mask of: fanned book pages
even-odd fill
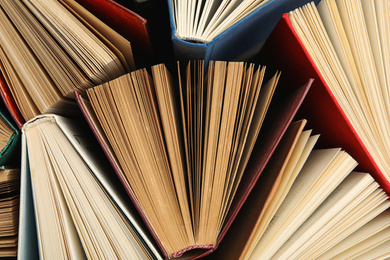
[[[172,43],[176,60],[186,62],[193,60],[204,60],[206,65],[210,60],[241,61],[249,61],[253,56],[257,54],[279,20],[283,13],[288,12],[309,2],[310,0],[224,0],[211,1],[199,0],[184,1],[176,0],[164,0],[168,2],[170,21]]]
[[[174,18],[176,31],[176,36],[182,39],[198,42],[210,42],[218,35],[234,24],[242,19],[261,6],[273,0],[230,1],[232,0],[215,1],[195,0],[186,1],[171,0],[172,4]]]
[[[317,43],[315,39],[303,40],[312,33],[327,37],[325,31],[320,29],[321,22],[319,14],[307,19],[295,19],[294,26],[291,18],[289,17],[315,10],[315,6],[311,4],[304,7],[300,10],[296,10],[297,14],[284,14],[264,45],[256,60],[260,63],[267,64],[267,68],[277,68],[284,72],[281,84],[292,81],[304,81],[309,77],[314,79],[313,85],[298,113],[300,117],[307,119],[311,129],[320,133],[322,137],[319,141],[324,146],[341,147],[358,162],[357,170],[370,173],[385,191],[390,195],[390,183],[388,177],[389,171],[380,167],[378,162],[389,163],[381,158],[390,155],[387,150],[378,151],[383,148],[389,148],[384,144],[388,132],[386,128],[381,129],[377,127],[380,119],[372,121],[364,121],[357,122],[351,117],[350,112],[354,111],[356,115],[361,115],[362,110],[370,116],[380,117],[382,114],[373,114],[369,108],[357,107],[353,109],[347,104],[347,100],[356,101],[350,88],[345,86],[348,82],[336,75],[343,74],[340,61],[337,65],[324,66],[320,71],[320,64],[316,63],[321,55],[327,63],[332,59],[339,60],[334,52],[335,48],[330,45],[325,54],[319,49],[313,52],[313,46],[320,46],[331,40],[321,40]],[[303,25],[309,21],[315,21],[319,28],[310,30],[308,34],[303,35],[297,34],[299,29],[295,29],[296,23]],[[371,127],[374,131],[370,136],[370,140],[366,147],[367,141],[357,125],[362,122],[365,128]],[[374,85],[367,85],[363,88],[366,92],[367,98],[375,96],[373,90]],[[382,59],[387,61],[386,46],[382,44],[383,52]],[[367,79],[370,72],[366,70],[361,76]],[[340,97],[338,89],[350,97]],[[372,154],[369,148],[376,145],[376,149]],[[337,80],[328,82],[329,76]],[[357,52],[363,54],[364,50],[359,48]],[[385,100],[386,96],[382,94],[381,99]],[[376,0],[375,4],[384,3]],[[312,47],[306,47],[309,42]],[[381,33],[381,38],[386,34]],[[380,158],[376,158],[380,152]],[[323,1],[319,7],[323,6]],[[379,139],[383,137],[383,142]]]
[[[313,4],[309,4],[288,14],[292,25],[320,73],[369,153],[386,179],[390,183],[390,136],[388,130],[390,126],[389,115],[390,111],[389,80],[390,63],[389,36],[390,7],[387,1],[359,0],[322,0],[317,7]]]
[[[92,1],[88,0],[75,0],[79,3],[131,42],[135,61],[138,68],[148,67],[162,62],[167,65],[167,63],[174,63],[172,44],[170,36],[170,24],[168,8],[168,2],[165,0],[96,0]]]
[[[184,67],[178,66],[177,75],[173,78],[163,64],[151,67],[152,76],[144,68],[88,90],[89,101],[76,94],[77,101],[90,126],[137,208],[166,258],[198,258],[209,254],[217,248],[271,156],[310,88],[312,80],[308,80],[306,84],[296,87],[295,91],[278,98],[273,95],[280,76],[279,72],[269,75],[265,74],[265,67],[239,62],[212,61],[206,72],[203,61],[190,62]],[[250,169],[245,168],[249,160],[256,161]]]
[[[316,148],[316,142],[322,136],[312,134],[312,130],[304,130],[307,120],[300,120],[291,124],[260,178],[219,248],[211,258],[216,259],[353,259],[346,256],[357,256],[382,243],[389,239],[388,232],[390,225],[390,212],[386,210],[390,205],[389,198],[376,181],[367,173],[353,171],[357,163],[349,154],[339,148]],[[359,251],[352,250],[360,244]]]
[[[77,90],[84,94],[86,89],[118,77],[135,68],[130,43],[75,2],[71,0],[50,0],[46,1],[34,0],[23,0],[11,1],[1,0],[0,5],[0,15],[1,19],[0,30],[0,57],[1,69],[17,105],[24,119],[28,120],[38,114],[53,112],[62,114],[74,112],[75,105],[73,91]]]
[[[15,131],[4,118],[0,118],[0,151],[4,149],[7,145],[12,136],[15,132]]]
[[[19,259],[33,259],[37,256],[42,259],[161,259],[160,253],[156,249],[142,220],[134,209],[122,186],[98,144],[82,121],[51,114],[38,116],[27,122],[22,129],[22,196],[18,253]]]
[[[78,3],[125,38],[131,42],[133,51],[137,65],[145,63],[141,59],[150,59],[152,55],[155,55],[152,49],[152,43],[149,18],[133,6],[133,0],[126,1],[116,0],[96,0],[92,1],[86,0],[74,0]],[[153,3],[148,0],[146,1],[142,0],[141,3],[147,7],[145,8],[153,8]]]
[[[267,83],[263,84],[265,68],[253,64],[217,62],[211,64],[205,77],[202,61],[187,66],[184,72],[179,72],[181,79],[175,83],[164,65],[152,66],[152,77],[144,70],[140,70],[91,89],[87,93],[101,125],[105,132],[128,182],[153,229],[169,256],[178,256],[191,248],[211,248],[216,245],[217,238],[233,196],[243,172],[261,126],[278,80],[279,73],[272,77]],[[180,93],[175,90],[179,87]]]

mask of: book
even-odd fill
[[[76,0],[81,4],[99,18],[113,28],[132,43],[135,62],[138,68],[148,67],[156,64],[163,63],[172,67],[174,64],[172,42],[170,36],[170,24],[167,1],[151,0],[134,0],[130,1],[124,0],[104,0],[96,1]],[[142,21],[142,25],[137,25],[139,21],[130,18],[136,14]],[[130,31],[129,28],[135,28]]]
[[[88,88],[119,76],[135,68],[130,42],[125,39],[86,10],[76,2],[71,0],[27,1],[1,1],[1,25],[0,30],[1,38],[0,47],[1,45],[0,57],[2,73],[18,107],[25,120],[30,119],[39,114],[44,113],[72,114],[77,106],[74,100],[73,91],[77,89],[82,93]]]
[[[170,31],[167,4],[165,1],[158,1],[154,0],[142,1],[101,0],[95,1],[75,0],[98,18],[108,25],[125,38],[131,43],[135,62],[137,68],[141,68],[163,62],[168,62],[172,57],[172,44],[170,38]]]
[[[303,81],[308,77],[314,77],[313,87],[302,105],[299,115],[303,118],[307,118],[310,128],[316,131],[321,131],[322,135],[321,142],[338,147],[343,147],[359,164],[356,170],[370,173],[385,191],[390,195],[390,186],[388,176],[388,171],[383,169],[383,163],[377,152],[372,152],[372,145],[377,143],[380,135],[368,141],[362,132],[362,126],[357,126],[362,122],[366,125],[375,126],[382,136],[387,136],[387,128],[381,129],[377,123],[363,120],[358,122],[350,115],[351,109],[347,105],[348,98],[341,98],[338,94],[342,89],[347,93],[352,94],[349,87],[341,85],[342,81],[336,84],[328,81],[328,77],[337,72],[343,73],[344,69],[329,63],[329,74],[325,75],[324,66],[317,64],[318,57],[324,54],[319,48],[315,53],[311,52],[314,47],[308,47],[306,42],[291,21],[291,17],[303,10],[316,10],[315,5],[309,4],[302,9],[298,9],[292,13],[285,13],[267,41],[257,58],[259,62],[266,64],[270,67],[276,67],[286,72],[283,80],[299,80]],[[331,52],[324,55],[328,57],[334,57],[336,61],[342,59],[337,57],[336,52]],[[353,111],[372,111],[367,107],[355,107]],[[373,90],[365,86],[365,91],[374,95]],[[380,157],[387,156],[388,152],[381,150]],[[326,7],[326,1],[319,3],[320,8]],[[323,36],[330,41],[326,32],[322,31]],[[316,15],[319,24],[321,24],[320,16]],[[344,77],[347,86],[351,83]],[[370,74],[368,69],[362,76]],[[364,52],[363,48],[358,48],[359,52]],[[351,100],[356,100],[354,96],[349,96]],[[327,51],[332,51],[333,47],[329,47]],[[352,1],[357,5],[360,1]],[[360,13],[367,9],[361,8]],[[375,73],[373,77],[380,78]],[[317,45],[314,39],[312,44]],[[361,30],[362,35],[366,30]],[[382,53],[385,60],[386,54]],[[378,151],[381,145],[377,146]]]
[[[3,166],[0,169],[0,209],[1,207],[0,216],[0,257],[16,257],[17,249],[18,226],[19,214],[19,196],[20,174],[20,168],[7,167]]]
[[[197,61],[182,67],[178,65],[178,78],[173,78],[163,64],[151,67],[152,76],[145,69],[138,70],[109,82],[88,90],[89,101],[76,93],[76,98],[83,113],[126,189],[166,258],[177,257],[197,258],[209,254],[216,249],[255,183],[296,112],[311,85],[311,80],[289,95],[272,98],[280,73],[265,77],[265,69],[241,62],[210,62],[207,72],[204,72],[204,61]],[[257,162],[249,170],[245,167],[250,159]],[[263,77],[270,79],[263,83]]]
[[[52,114],[38,115],[22,127],[22,183],[20,225],[18,255],[19,259],[31,259],[36,257],[54,259],[62,258],[91,259],[102,257],[106,259],[120,258],[145,259],[161,259],[160,255],[148,234],[142,221],[132,205],[123,188],[93,136],[89,132],[82,120],[76,120]]]
[[[388,224],[389,218],[389,211],[385,211],[373,219],[343,240],[321,255],[319,259],[328,259],[331,257],[342,259],[356,257],[354,258],[360,257],[360,259],[371,259],[374,257],[368,255],[375,251],[377,254],[383,247],[388,248],[389,240],[388,234],[389,230]],[[386,256],[382,256],[383,259]],[[380,257],[380,254],[377,255]],[[365,256],[363,255],[368,254]]]
[[[20,157],[20,153],[19,149],[20,143],[20,131],[15,125],[10,116],[7,112],[8,112],[3,103],[0,107],[0,166],[10,166],[19,167],[20,161],[19,162]]]
[[[121,0],[117,0],[115,1],[125,6],[130,5],[129,8],[133,10],[147,19],[148,23],[148,27],[152,44],[153,54],[154,54],[153,61],[154,63],[149,66],[157,64],[163,63],[172,70],[175,68],[175,60],[173,52],[173,46],[171,38],[171,31],[169,14],[168,5],[168,1],[150,0],[135,0],[131,1]]]
[[[228,258],[237,259],[333,259],[336,255],[356,245],[359,240],[369,240],[376,234],[386,230],[390,225],[388,209],[390,205],[389,197],[369,173],[353,171],[358,164],[349,154],[339,148],[328,147],[324,148],[315,146],[321,134],[312,135],[312,130],[304,130],[307,120],[300,120],[292,123],[277,148],[232,226],[219,248],[211,258],[216,259],[224,259]],[[355,235],[365,232],[365,236],[360,235],[359,238],[351,239]],[[328,251],[338,246],[340,247],[330,255]]]
[[[189,60],[205,60],[206,65],[209,60],[227,60],[245,61],[257,54],[264,42],[268,37],[279,20],[282,14],[298,7],[308,2],[307,0],[290,1],[286,0],[244,1],[179,1],[167,0],[169,5],[169,9],[171,29],[171,34],[175,58],[178,60],[186,62]],[[203,27],[207,27],[205,24],[212,20],[214,16],[221,20],[217,27],[223,27],[220,32],[210,25],[210,37],[202,38],[181,34],[185,31],[195,32],[198,24],[204,24]],[[234,22],[227,23],[226,20],[229,16],[238,15]],[[243,5],[250,5],[243,12]],[[222,15],[222,11],[226,11],[226,15]],[[202,29],[199,29],[199,34],[203,33]]]
[[[17,126],[15,122],[9,112],[6,106],[3,102],[0,102],[0,167],[7,166],[7,167],[20,168],[20,130]],[[0,89],[5,83],[0,72]]]

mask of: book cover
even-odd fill
[[[21,170],[20,203],[19,220],[18,243],[18,248],[17,259],[23,260],[26,259],[39,259],[38,240],[37,232],[36,227],[36,220],[34,206],[29,163],[26,140],[25,136],[22,131],[21,136]]]
[[[155,0],[135,0],[131,1],[123,0],[115,0],[116,3],[120,5],[133,11],[138,14],[142,17],[146,19],[150,37],[152,52],[152,58],[151,63],[155,64],[162,63],[168,65],[173,68],[174,64],[173,48],[171,39],[170,35],[171,35],[170,21],[168,9],[168,2],[164,0],[165,1]]]
[[[3,101],[7,109],[15,122],[16,125],[20,130],[25,122],[25,121],[17,106],[13,97],[11,93],[8,85],[6,81],[2,72],[1,70],[0,72],[0,93]]]

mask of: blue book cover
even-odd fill
[[[175,57],[178,60],[185,62],[189,60],[205,60],[206,64],[210,60],[223,60],[228,61],[235,60],[246,61],[259,52],[264,42],[268,37],[283,14],[303,5],[311,1],[305,0],[271,0],[258,8],[254,11],[215,37],[212,41],[203,43],[193,42],[177,37],[174,18],[174,13],[172,0],[168,0],[169,12],[170,12],[171,34]],[[316,0],[317,4],[320,1]]]

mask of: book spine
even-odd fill
[[[185,64],[189,61],[204,60],[206,65],[208,61],[210,56],[210,49],[212,45],[211,43],[195,43],[180,39],[175,36],[173,36],[172,41],[174,50],[174,54],[176,59],[177,60],[184,63]]]

